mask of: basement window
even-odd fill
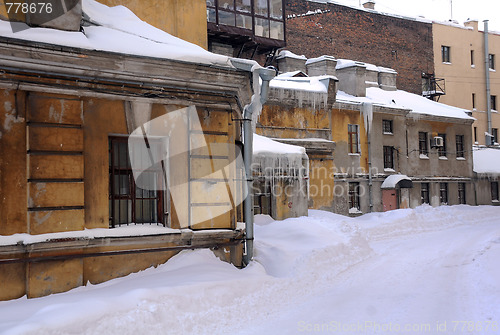
[[[128,137],[109,137],[109,192],[110,228],[131,224],[159,224],[164,225],[164,191],[160,191],[160,187],[150,190],[142,189],[136,185],[134,178],[129,155],[128,144]],[[141,177],[149,179],[147,184],[159,186],[162,174],[161,171],[150,170],[143,173]]]
[[[360,210],[360,204],[359,200],[360,194],[360,183],[358,182],[350,182],[349,185],[349,208],[352,209]]]

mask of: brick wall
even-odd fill
[[[330,3],[326,4],[311,2],[304,0],[286,0],[286,15],[289,16],[286,23],[287,43],[287,49],[297,54],[304,55],[309,58],[316,57],[326,54],[336,57],[356,60],[395,69],[398,73],[397,85],[399,89],[421,94],[421,72],[434,72],[432,29],[432,24],[413,20],[384,15]],[[323,12],[302,16],[298,15],[319,9]],[[294,13],[297,17],[290,17]]]

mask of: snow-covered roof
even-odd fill
[[[337,78],[333,76],[323,75],[324,76],[301,77],[293,77],[284,75],[286,76],[281,75],[277,77],[270,81],[270,88],[277,88],[293,90],[320,93],[328,93],[328,89],[329,81],[333,80],[337,81]]]
[[[297,55],[290,51],[286,50],[281,50],[276,59],[278,59],[285,58],[285,57],[297,59],[302,60],[307,60],[307,58],[303,55]]]
[[[305,155],[306,151],[304,147],[287,144],[281,143],[260,135],[254,134],[253,137],[253,154],[267,154],[290,155]]]
[[[337,70],[350,67],[357,66],[365,67],[367,70],[371,71],[396,74],[398,73],[394,69],[383,67],[377,66],[373,64],[357,61],[346,59],[338,59],[337,62],[336,68]]]
[[[406,109],[411,111],[411,113],[452,118],[471,120],[475,119],[467,114],[468,110],[463,109],[436,102],[419,95],[400,90],[392,91],[388,91],[375,87],[366,88],[366,97],[356,97],[338,90],[337,99],[338,102],[354,102],[361,103],[365,102],[372,103],[379,106],[385,106],[393,108]]]
[[[232,67],[229,57],[209,52],[198,46],[180,39],[152,26],[141,20],[127,8],[123,6],[109,7],[92,0],[82,0],[83,12],[89,16],[91,21],[99,25],[83,27],[84,32],[71,32],[45,28],[29,28],[13,34],[10,22],[0,20],[0,36],[17,39],[85,49],[159,58],[227,67]],[[24,23],[13,23],[12,24],[27,27]]]
[[[500,147],[499,149],[483,147],[474,147],[473,154],[473,160],[474,166],[473,168],[474,172],[484,174],[495,174],[500,175]]]
[[[325,60],[332,60],[336,61],[337,60],[333,57],[328,55],[322,55],[322,56],[314,58],[311,58],[307,59],[306,64],[307,65],[311,64]]]
[[[401,174],[396,174],[392,175],[389,175],[384,181],[381,186],[382,189],[395,189],[398,184],[398,183],[402,182],[400,186],[404,188],[411,188],[413,185],[411,180],[408,176]]]

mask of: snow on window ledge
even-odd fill
[[[467,159],[464,157],[457,157],[456,160],[460,161],[464,161]]]
[[[349,209],[349,214],[362,214],[362,210],[361,212],[358,208],[353,207]]]
[[[395,135],[391,132],[383,132],[384,135]]]
[[[495,69],[489,68],[489,71],[492,72],[496,72],[496,70]]]
[[[425,159],[427,160],[430,158],[428,156],[424,154],[420,154],[419,158],[421,159]]]
[[[396,171],[394,169],[390,168],[384,168],[384,172],[390,172],[395,173]]]
[[[443,62],[443,64],[449,65],[453,64],[450,62]]]
[[[349,156],[360,156],[360,153],[348,153]]]
[[[439,160],[447,160],[449,159],[445,156],[439,156]]]

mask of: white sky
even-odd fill
[[[453,19],[462,24],[466,19],[476,19],[480,22],[479,26],[482,31],[483,25],[482,21],[488,19],[490,30],[500,31],[500,1],[498,0],[399,0],[375,0],[376,4],[375,9],[379,11],[410,16],[414,17],[419,16],[423,16],[429,19],[444,21],[449,20],[453,12]],[[355,6],[365,2],[367,0],[335,0],[337,2]],[[450,2],[453,4],[451,12]]]

